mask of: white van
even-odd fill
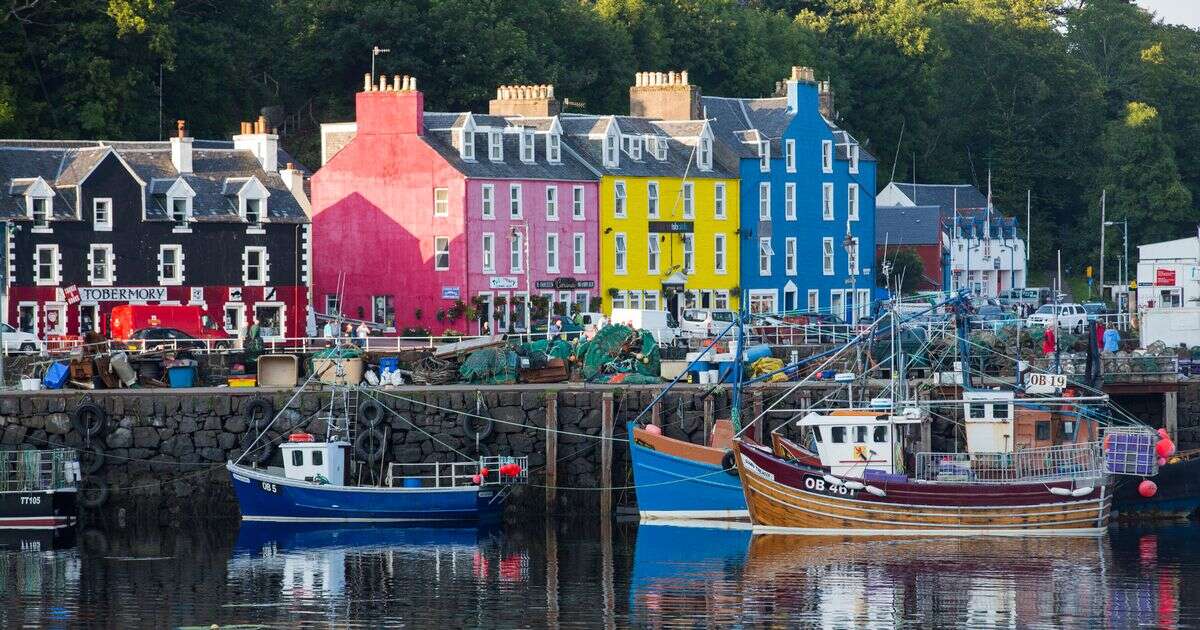
[[[672,344],[679,335],[679,327],[673,316],[666,311],[619,308],[613,308],[610,318],[610,323],[629,326],[635,329],[650,330],[660,344]]]
[[[683,313],[680,329],[682,336],[696,338],[709,338],[717,336],[727,328],[735,319],[734,311],[726,309],[686,309]]]

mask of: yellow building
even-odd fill
[[[670,311],[678,317],[684,307],[737,308],[739,287],[739,182],[736,157],[731,160],[714,140],[709,124],[699,116],[699,91],[686,83],[686,73],[639,73],[637,83],[631,90],[631,111],[642,116],[562,116],[566,146],[589,162],[600,175],[600,207],[599,244],[603,312],[622,307]]]

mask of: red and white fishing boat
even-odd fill
[[[809,413],[796,424],[811,432],[821,466],[789,452],[787,446],[806,451],[792,443],[776,440],[777,451],[737,439],[734,448],[750,515],[757,531],[826,534],[905,535],[1100,535],[1108,525],[1112,503],[1111,474],[1153,475],[1156,469],[1153,432],[1140,429],[1109,429],[1114,438],[1102,443],[1096,421],[1047,399],[1017,399],[1012,391],[966,390],[962,402],[968,448],[962,453],[919,452],[922,423],[929,421],[927,412],[920,407],[845,409]]]

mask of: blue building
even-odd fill
[[[832,97],[828,84],[815,81],[812,68],[793,67],[790,79],[778,84],[777,96],[770,98],[701,97],[719,146],[737,155],[741,180],[740,263],[740,286],[752,312],[826,311],[852,321],[869,315],[875,267],[875,199],[876,161],[856,140],[833,122]]]

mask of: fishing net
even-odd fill
[[[518,355],[514,352],[502,347],[478,349],[470,354],[458,369],[459,374],[465,382],[489,384],[511,384],[516,382],[517,378]]]
[[[646,382],[660,383],[660,356],[656,341],[650,332],[637,331],[620,324],[605,326],[589,342],[581,343],[577,349],[577,356],[582,358],[582,375],[588,382],[613,382],[613,374],[641,375],[633,381],[629,376],[623,376],[619,382],[632,383],[647,378]]]
[[[771,357],[763,357],[751,364],[750,377],[755,378],[773,373],[767,380],[769,382],[783,382],[788,380],[787,375],[781,371],[784,367],[784,363],[782,359]]]

